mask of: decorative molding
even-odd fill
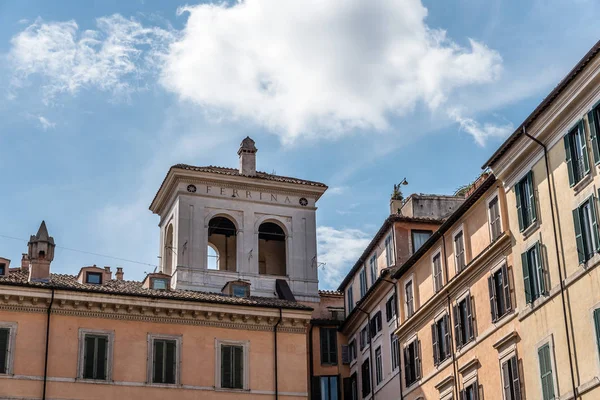
[[[503,347],[514,342],[518,341],[519,337],[519,335],[517,331],[511,331],[511,332],[504,336],[494,343],[493,342],[493,347],[497,350],[498,350]]]

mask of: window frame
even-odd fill
[[[239,340],[221,339],[215,338],[215,390],[238,392],[249,390],[249,380],[250,374],[249,369],[249,360],[250,340]],[[242,375],[243,381],[242,389],[236,388],[224,388],[221,384],[221,348],[223,345],[230,346],[239,346],[243,347],[243,371]]]
[[[368,397],[373,391],[371,379],[372,379],[371,373],[372,374],[371,370],[370,357],[368,357],[363,360],[360,370],[361,380],[361,392],[362,398]],[[365,380],[368,384],[368,391],[365,390]],[[367,371],[365,374],[365,364]]]
[[[502,216],[500,204],[500,196],[499,191],[497,188],[488,198],[486,201],[488,221],[489,230],[490,238],[490,242],[494,242],[500,237],[504,231],[503,229]],[[498,211],[498,215],[497,220],[493,221],[492,218],[490,204],[495,201]],[[493,223],[496,223],[497,222],[499,227],[497,236],[494,236],[494,230]]]
[[[18,327],[18,322],[0,321],[0,329],[8,329],[8,341],[6,357],[6,373],[0,373],[0,376],[10,376],[14,375],[14,357],[16,345],[16,338]]]
[[[384,241],[384,245],[386,250],[386,261],[387,267],[391,267],[391,266],[395,265],[394,253],[393,244],[393,236],[391,231],[386,237]]]
[[[511,296],[511,292],[513,287],[511,284],[510,273],[508,269],[508,263],[506,259],[504,259],[491,269],[490,273],[488,276],[488,291],[490,303],[492,299],[490,289],[490,278],[494,285],[493,289],[495,294],[495,288],[494,276],[498,273],[503,275],[503,291],[502,291],[504,311],[502,315],[499,315],[498,310],[489,310],[492,314],[492,323],[496,323],[514,311],[513,299]],[[505,282],[504,278],[506,278],[506,286],[504,283]],[[493,297],[497,299],[497,294]],[[497,305],[497,300],[496,300],[495,305]],[[504,271],[506,274],[504,277]],[[507,293],[509,297],[506,297]]]
[[[160,334],[148,333],[147,342],[148,340],[147,369],[147,381],[149,385],[158,386],[169,386],[167,387],[179,386],[181,381],[181,369],[182,335],[176,335]],[[176,346],[175,355],[176,359],[175,366],[176,364],[175,379],[175,383],[154,383],[153,380],[154,350],[154,340],[171,340],[176,342]]]
[[[353,285],[351,284],[346,291],[347,297],[347,305],[348,309],[347,314],[348,315],[352,312],[355,306],[353,296]]]
[[[422,244],[426,243],[433,234],[433,230],[421,229],[411,229],[411,240],[412,254],[414,254],[422,245],[417,248],[415,248],[415,242],[414,237],[415,237],[414,233],[421,234],[428,233],[429,237]]]
[[[323,387],[322,382],[324,379],[327,380],[327,385],[330,389],[332,377],[333,378],[335,378],[336,384],[336,398],[339,399],[341,398],[340,391],[341,387],[341,383],[340,381],[341,375],[319,375],[321,376],[317,376],[319,384],[319,398],[322,400],[330,400],[322,397],[322,389]],[[331,398],[331,391],[329,397]]]
[[[452,355],[451,332],[451,328],[450,317],[446,311],[443,311],[435,317],[431,326],[432,334],[432,352],[434,360],[434,365],[437,367],[444,363]],[[442,359],[441,345],[442,341],[440,337],[439,324],[444,325],[445,322],[446,335],[443,339],[446,353]]]
[[[321,365],[325,365],[330,366],[338,365],[338,357],[339,359],[338,351],[337,328],[320,327],[319,330],[320,357]],[[325,354],[329,354],[327,361],[324,360],[323,346],[323,342],[324,336],[326,337],[328,350]],[[331,350],[331,337],[329,336],[333,332],[334,351]],[[334,360],[329,359],[333,353],[334,355]]]
[[[362,352],[369,347],[370,329],[370,322],[366,324],[359,330],[359,350]],[[363,336],[363,332],[365,332],[364,334]]]
[[[168,290],[169,288],[169,279],[165,278],[150,278],[150,280],[151,288],[154,290]],[[155,284],[157,281],[160,282],[164,282],[165,286],[164,288],[157,288],[156,289]]]
[[[377,387],[383,383],[384,379],[383,363],[382,352],[382,347],[381,345],[376,348],[375,353],[375,359],[376,381],[376,387]]]
[[[431,257],[432,273],[432,278],[434,289],[434,293],[437,293],[444,287],[445,283],[444,269],[442,263],[442,255],[441,248],[437,248],[433,253]],[[437,287],[436,280],[435,262],[436,258],[440,258],[439,259],[440,274],[439,272],[440,279],[440,284],[439,288]]]
[[[533,171],[529,170],[526,174],[519,179],[515,185],[515,196],[517,211],[519,227],[520,232],[523,232],[532,226],[537,222],[537,208],[536,189],[534,185],[534,180]],[[530,204],[530,208],[524,207],[528,205],[527,199],[524,199],[525,190],[526,186],[529,191],[528,197]]]
[[[405,374],[404,379],[405,388],[407,389],[418,383],[422,376],[421,371],[421,357],[420,342],[417,335],[414,335],[413,337],[406,341],[402,348],[403,349],[403,353],[402,357],[404,370]],[[411,366],[411,372],[414,372],[414,380],[409,383],[406,378],[407,378],[407,367],[406,352],[409,347],[414,344],[415,348],[414,352],[415,352],[414,364],[415,365]]]
[[[382,314],[381,310],[379,310],[372,315],[374,316],[370,318],[369,323],[369,332],[371,336],[371,338],[375,338],[382,332],[383,328],[382,318]]]
[[[359,272],[359,282],[360,298],[362,299],[366,294],[368,290],[368,286],[366,270],[365,266],[363,265]]]
[[[526,304],[533,304],[538,299],[548,294],[546,287],[546,272],[544,262],[542,255],[542,247],[539,240],[526,249],[521,255],[522,270]],[[537,265],[533,266],[531,263],[530,255],[531,251],[535,253]],[[531,276],[535,276],[535,283],[537,283],[537,287],[534,287],[534,283]],[[534,274],[532,274],[532,269],[535,269]]]
[[[461,224],[452,234],[453,252],[454,257],[455,271],[456,275],[457,275],[464,271],[468,264],[467,259],[466,242],[464,226],[465,225]],[[459,262],[459,254],[457,250],[457,242],[456,240],[459,235],[462,239],[462,267],[460,267]]]
[[[598,227],[598,222],[596,198],[595,194],[592,194],[584,199],[573,211],[574,228],[575,234],[576,247],[578,256],[578,260],[580,264],[584,264],[591,259],[594,255],[600,251],[600,233]],[[582,209],[587,205],[589,205],[590,213],[588,222],[590,231],[589,234],[592,241],[590,245],[590,253],[586,253],[586,233],[583,229]],[[596,229],[593,228],[595,224]]]
[[[512,351],[500,359],[500,374],[503,400],[523,400],[522,391],[522,385],[523,385],[519,369],[519,359],[516,351]],[[516,399],[512,395],[510,399],[505,396],[505,378],[503,370],[504,365],[508,364],[512,371],[512,365],[511,363],[514,358],[515,361],[516,371],[519,383],[519,395]],[[513,375],[512,377],[511,384],[514,384],[515,380]]]
[[[405,320],[407,320],[411,317],[416,313],[415,288],[414,281],[414,276],[412,273],[408,278],[404,280],[403,284],[404,298],[403,307],[404,305],[404,312]],[[409,285],[410,283],[412,295],[411,299],[412,301],[412,311],[409,315],[408,310],[408,298],[406,289]]]
[[[600,134],[600,101],[596,102],[587,114],[588,129],[589,131],[592,150],[593,160],[594,164],[597,165],[600,163],[600,144],[598,141],[598,134]]]
[[[398,336],[392,333],[390,339],[390,347],[391,355],[390,359],[391,363],[391,371],[393,372],[397,370],[400,366],[401,359],[400,352],[400,342]]]
[[[85,282],[86,284],[97,285],[102,285],[103,283],[103,274],[102,272],[90,271],[86,271],[85,274]],[[99,281],[98,283],[92,282],[89,281],[90,274],[92,276],[97,276],[99,277]]]
[[[453,307],[454,329],[455,343],[457,350],[463,348],[476,339],[475,329],[474,308],[474,302],[469,289],[466,292],[457,298]],[[470,335],[466,339],[462,337],[462,331],[458,333],[457,329],[462,329],[461,309],[461,302],[465,302],[465,322],[469,328],[469,332],[466,328],[464,332]],[[459,326],[457,322],[461,323]]]
[[[538,382],[539,382],[540,393],[542,394],[541,399],[546,400],[543,396],[543,385],[540,366],[539,352],[543,347],[548,346],[548,355],[550,359],[551,374],[552,378],[552,383],[553,393],[554,397],[549,400],[558,400],[559,396],[558,395],[557,376],[557,372],[555,360],[554,343],[552,334],[551,334],[545,338],[541,341],[536,344],[538,376],[539,378]]]
[[[397,315],[398,311],[397,310],[397,302],[396,295],[397,294],[393,293],[391,295],[387,297],[386,302],[386,322],[391,323]]]
[[[565,149],[565,158],[567,166],[569,183],[571,188],[575,187],[589,175],[591,170],[590,165],[587,137],[583,120],[582,117],[569,128],[563,138],[563,142]],[[579,156],[579,151],[581,154],[581,164],[574,162],[575,156]]]
[[[0,276],[8,275],[7,270],[6,263],[0,263]]]
[[[369,259],[369,268],[371,280],[371,287],[375,283],[378,277],[377,253],[375,252]]]
[[[76,380],[80,381],[101,382],[112,382],[114,342],[115,330],[100,330],[96,329],[80,328],[78,332],[78,355],[77,376]],[[106,379],[96,379],[84,378],[84,371],[85,367],[84,363],[85,353],[85,339],[87,335],[94,336],[107,336],[107,346]]]

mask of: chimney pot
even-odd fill
[[[28,256],[27,253],[22,253],[21,266],[21,270],[24,271],[28,270],[30,261]]]
[[[123,272],[123,268],[121,267],[117,267],[117,270],[115,275],[117,280],[123,280],[124,273]]]

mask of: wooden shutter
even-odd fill
[[[84,343],[83,378],[86,379],[94,379],[94,372],[93,374],[94,366],[95,337],[88,335],[84,336]]]
[[[350,350],[348,349],[350,349],[349,345],[341,345],[341,352],[342,364],[349,364],[350,362],[350,353],[349,355]]]
[[[470,296],[467,296],[466,300],[465,298],[466,304],[466,326],[467,340],[470,340],[474,338],[474,328],[472,310],[472,299],[474,299]]]
[[[443,322],[445,329],[445,333],[444,337],[445,343],[446,355],[447,357],[450,353],[451,346],[450,339],[450,334],[451,328],[448,314],[445,314],[443,318]]]
[[[495,288],[493,275],[491,275],[488,279],[488,285],[490,301],[490,308],[491,312],[492,322],[496,322],[498,314],[497,311],[497,306]]]
[[[510,287],[510,283],[507,266],[505,263],[501,268],[504,298],[505,312],[511,310],[511,302]]]
[[[8,371],[9,346],[9,342],[10,330],[8,329],[0,329],[0,374],[6,374]]]
[[[466,393],[465,389],[461,389],[463,390],[460,390],[459,395],[459,400],[467,400],[466,397]]]
[[[529,171],[527,175],[527,184],[529,187],[529,202],[530,206],[529,213],[529,221],[527,221],[528,225],[533,222],[537,220],[537,212],[535,196],[534,184],[533,175],[533,171]]]
[[[538,349],[538,356],[540,372],[540,376],[542,387],[543,400],[554,400],[554,386],[551,363],[549,345],[547,344]]]
[[[474,394],[473,400],[479,400],[479,385],[477,380],[472,384],[474,388],[473,394]]]
[[[584,169],[584,175],[587,175],[590,171],[589,155],[587,149],[587,141],[585,133],[583,119],[578,122],[578,134],[580,135],[581,149],[583,159]]]
[[[239,389],[243,389],[243,384],[244,362],[243,346],[232,346],[233,356],[232,371],[233,383],[233,387]]]
[[[153,344],[154,346],[153,369],[153,383],[163,383],[163,360],[164,342],[160,340],[154,340]]]
[[[521,391],[519,374],[518,365],[518,361],[516,356],[515,356],[510,359],[510,362],[512,373],[513,384],[514,398],[513,400],[521,400]]]
[[[164,366],[165,370],[165,383],[174,384],[176,383],[176,342],[171,340],[166,341],[166,350]]]
[[[594,163],[600,162],[600,152],[598,140],[597,136],[598,132],[596,130],[596,109],[592,109],[588,114],[588,120],[590,131],[590,136],[593,154]]]
[[[421,347],[420,340],[416,340],[415,345],[415,376],[416,380],[420,379],[421,377]]]
[[[570,134],[567,134],[564,138],[565,155],[568,172],[569,181],[570,187],[574,186],[575,184],[574,169],[573,167],[572,156],[571,141]]]
[[[107,360],[108,354],[108,349],[107,347],[108,341],[106,337],[96,337],[97,345],[97,353],[96,351],[97,359],[95,360],[96,366],[96,374],[95,379],[101,380],[105,380],[107,378],[106,375],[108,359]]]
[[[458,304],[452,307],[453,313],[454,325],[455,337],[456,347],[459,348],[462,346],[461,328],[461,324],[459,308]]]
[[[404,368],[405,380],[405,386],[408,387],[411,381],[410,377],[411,375],[410,371],[411,363],[409,359],[409,348],[408,346],[403,349]],[[599,345],[600,347],[600,343],[599,341]]]
[[[432,337],[433,356],[435,365],[438,365],[440,360],[439,353],[439,342],[437,328],[437,323],[433,322],[435,323],[431,325]]]
[[[594,311],[594,318],[595,330],[597,345],[599,353],[600,351],[600,308],[595,310]]]
[[[541,246],[539,242],[539,240],[535,245],[536,258],[537,264],[537,271],[540,290],[540,295],[546,294],[545,281],[545,275],[541,254]]]
[[[376,328],[375,323],[376,325],[375,317],[371,319],[369,323],[370,330],[370,334],[372,338],[375,337],[376,333]]]
[[[509,361],[502,363],[502,373],[503,381],[504,399],[506,400],[515,400],[513,399],[512,399],[511,388],[511,379],[509,369],[510,368]]]
[[[529,271],[529,262],[528,251],[521,254],[524,284],[524,288],[526,300],[526,305],[532,302],[531,278]]]
[[[334,328],[328,328],[327,331],[328,331],[329,339],[329,362],[333,364],[337,364],[337,330]]]
[[[313,376],[311,382],[311,400],[321,400],[321,398],[320,381],[321,377],[317,376]]]
[[[354,400],[353,398],[352,385],[352,379],[353,378],[349,377],[347,378],[343,378],[342,382],[343,388],[343,396],[344,400]]]
[[[232,350],[231,346],[221,345],[221,388],[232,388]]]
[[[329,359],[328,342],[327,329],[323,327],[319,329],[320,335],[320,346],[321,360],[321,364],[326,364],[330,362]]]
[[[596,200],[595,196],[591,196],[589,200],[590,204],[590,211],[592,219],[592,226],[591,231],[594,251],[596,252],[600,251],[600,239],[599,235],[596,208]]]
[[[576,242],[579,264],[586,262],[586,257],[581,226],[581,222],[579,208],[577,208],[573,212],[574,226],[575,230]]]

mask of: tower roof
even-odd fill
[[[243,152],[257,153],[257,149],[255,145],[255,141],[248,136],[241,142],[238,152],[238,155]]]
[[[31,237],[30,241],[33,242],[47,242],[53,244],[54,244],[54,240],[49,234],[44,220],[43,219],[36,235]]]

